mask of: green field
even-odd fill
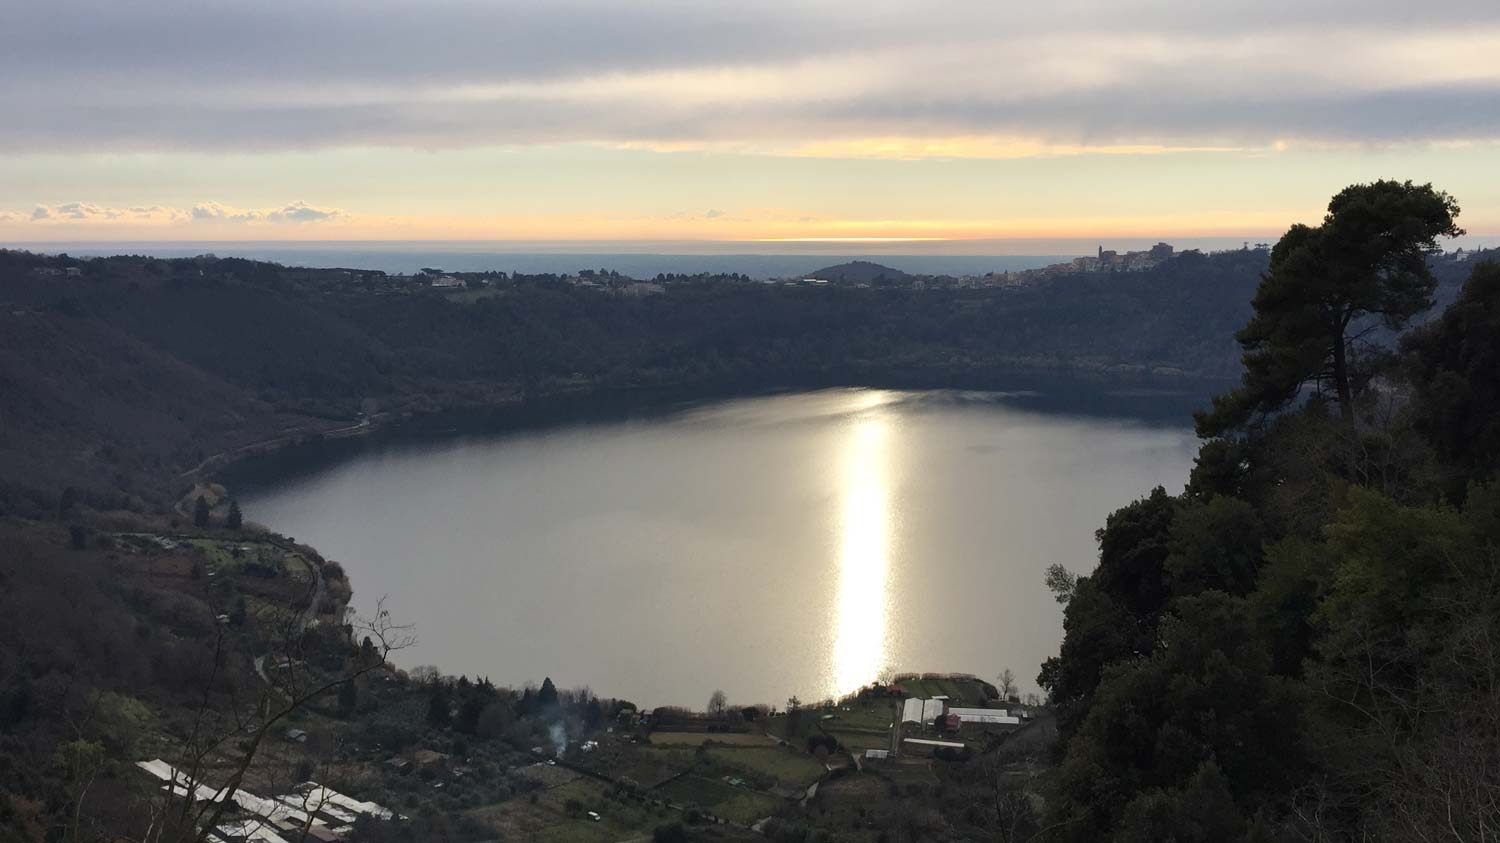
[[[804,787],[821,778],[826,773],[824,766],[810,756],[782,747],[739,748],[715,747],[706,751],[714,761],[726,766],[751,771],[771,778],[780,784],[792,787]]]
[[[779,806],[781,799],[743,787],[735,787],[722,782],[695,775],[688,775],[673,781],[657,790],[659,794],[670,801],[684,806],[695,805],[705,810],[736,822],[749,823],[770,815]]]
[[[292,579],[307,580],[311,575],[309,565],[300,554],[290,553],[274,545],[263,542],[249,541],[226,541],[214,539],[192,539],[186,543],[201,554],[210,570],[229,573],[236,573],[247,564],[256,562],[279,567],[283,575]],[[247,548],[240,551],[236,554],[237,548]]]
[[[503,802],[474,809],[469,813],[497,832],[502,839],[521,839],[551,841],[612,841],[648,835],[656,825],[676,817],[669,811],[659,815],[636,803],[609,800],[605,795],[605,786],[589,779],[579,779],[541,792],[535,804],[525,795]],[[570,816],[566,808],[569,799],[578,801],[582,811],[596,811],[602,819],[596,822],[584,816]]]
[[[825,729],[888,730],[895,722],[899,720],[901,701],[886,698],[863,701],[853,701],[847,706],[849,710],[845,712],[844,707],[837,707],[830,711],[822,711],[818,716]],[[833,714],[832,719],[825,720],[820,719],[826,714]]]
[[[979,707],[985,705],[987,699],[983,685],[976,679],[917,679],[903,680],[898,683],[910,696],[925,699],[941,696],[947,696],[951,705]]]
[[[737,794],[728,800],[715,804],[712,809],[714,813],[732,821],[744,824],[751,824],[772,815],[782,804],[782,800],[770,795],[748,790],[739,790]]]

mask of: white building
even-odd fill
[[[954,707],[949,709],[948,713],[957,716],[963,724],[990,725],[1020,725],[1020,717],[1010,715],[1006,709],[989,709]]]

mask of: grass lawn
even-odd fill
[[[741,787],[734,787],[725,783],[693,775],[674,780],[656,791],[670,801],[683,805],[696,805],[703,809],[736,822],[750,823],[772,814],[781,802],[777,797]]]
[[[888,730],[900,717],[900,700],[880,699],[867,702],[857,702],[851,705],[849,711],[838,708],[829,713],[834,715],[831,720],[820,720],[824,728]]]
[[[669,782],[656,790],[662,797],[678,804],[708,807],[716,802],[725,800],[735,795],[735,788],[721,782],[695,775],[687,775]]]
[[[784,786],[804,787],[821,778],[825,772],[824,766],[810,756],[782,747],[741,748],[718,747],[707,750],[711,758],[727,766],[749,770],[771,777]]]
[[[740,789],[734,797],[716,804],[712,808],[713,812],[730,820],[744,824],[751,824],[772,815],[781,806],[782,800],[770,795],[748,790]]]
[[[940,696],[947,696],[951,705],[966,707],[981,707],[985,705],[986,697],[982,684],[978,680],[958,679],[910,679],[899,683],[911,696],[925,699]]]

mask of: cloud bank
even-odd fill
[[[0,151],[167,149],[222,151],[378,146],[430,148],[575,142],[819,155],[1004,156],[1087,149],[1263,148],[1283,144],[1483,142],[1500,138],[1500,2],[1463,0],[1417,6],[1406,0],[1243,0],[1188,5],[1170,0],[1074,0],[1026,6],[989,0],[953,0],[924,4],[886,0],[774,0],[758,3],[551,1],[266,0],[255,4],[202,3],[195,0],[61,0],[11,9],[0,42],[0,108],[25,118],[0,123]],[[285,209],[288,221],[316,211]]]
[[[346,216],[345,212],[334,208],[319,208],[299,200],[280,208],[270,209],[240,209],[214,202],[195,203],[190,212],[191,218],[196,221],[229,222],[303,223],[324,221]]]
[[[200,202],[187,209],[158,206],[111,207],[85,202],[71,202],[55,205],[38,205],[27,215],[11,211],[0,211],[0,223],[26,221],[48,225],[77,223],[98,224],[170,225],[188,223],[241,224],[303,224],[343,218],[349,216],[345,211],[334,208],[317,207],[299,200],[278,208],[260,209],[241,209],[214,202]]]

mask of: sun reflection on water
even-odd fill
[[[833,660],[834,693],[843,695],[875,680],[887,663],[890,558],[892,525],[889,459],[892,420],[879,408],[890,399],[885,393],[862,393],[847,431],[840,464],[839,560]]]

